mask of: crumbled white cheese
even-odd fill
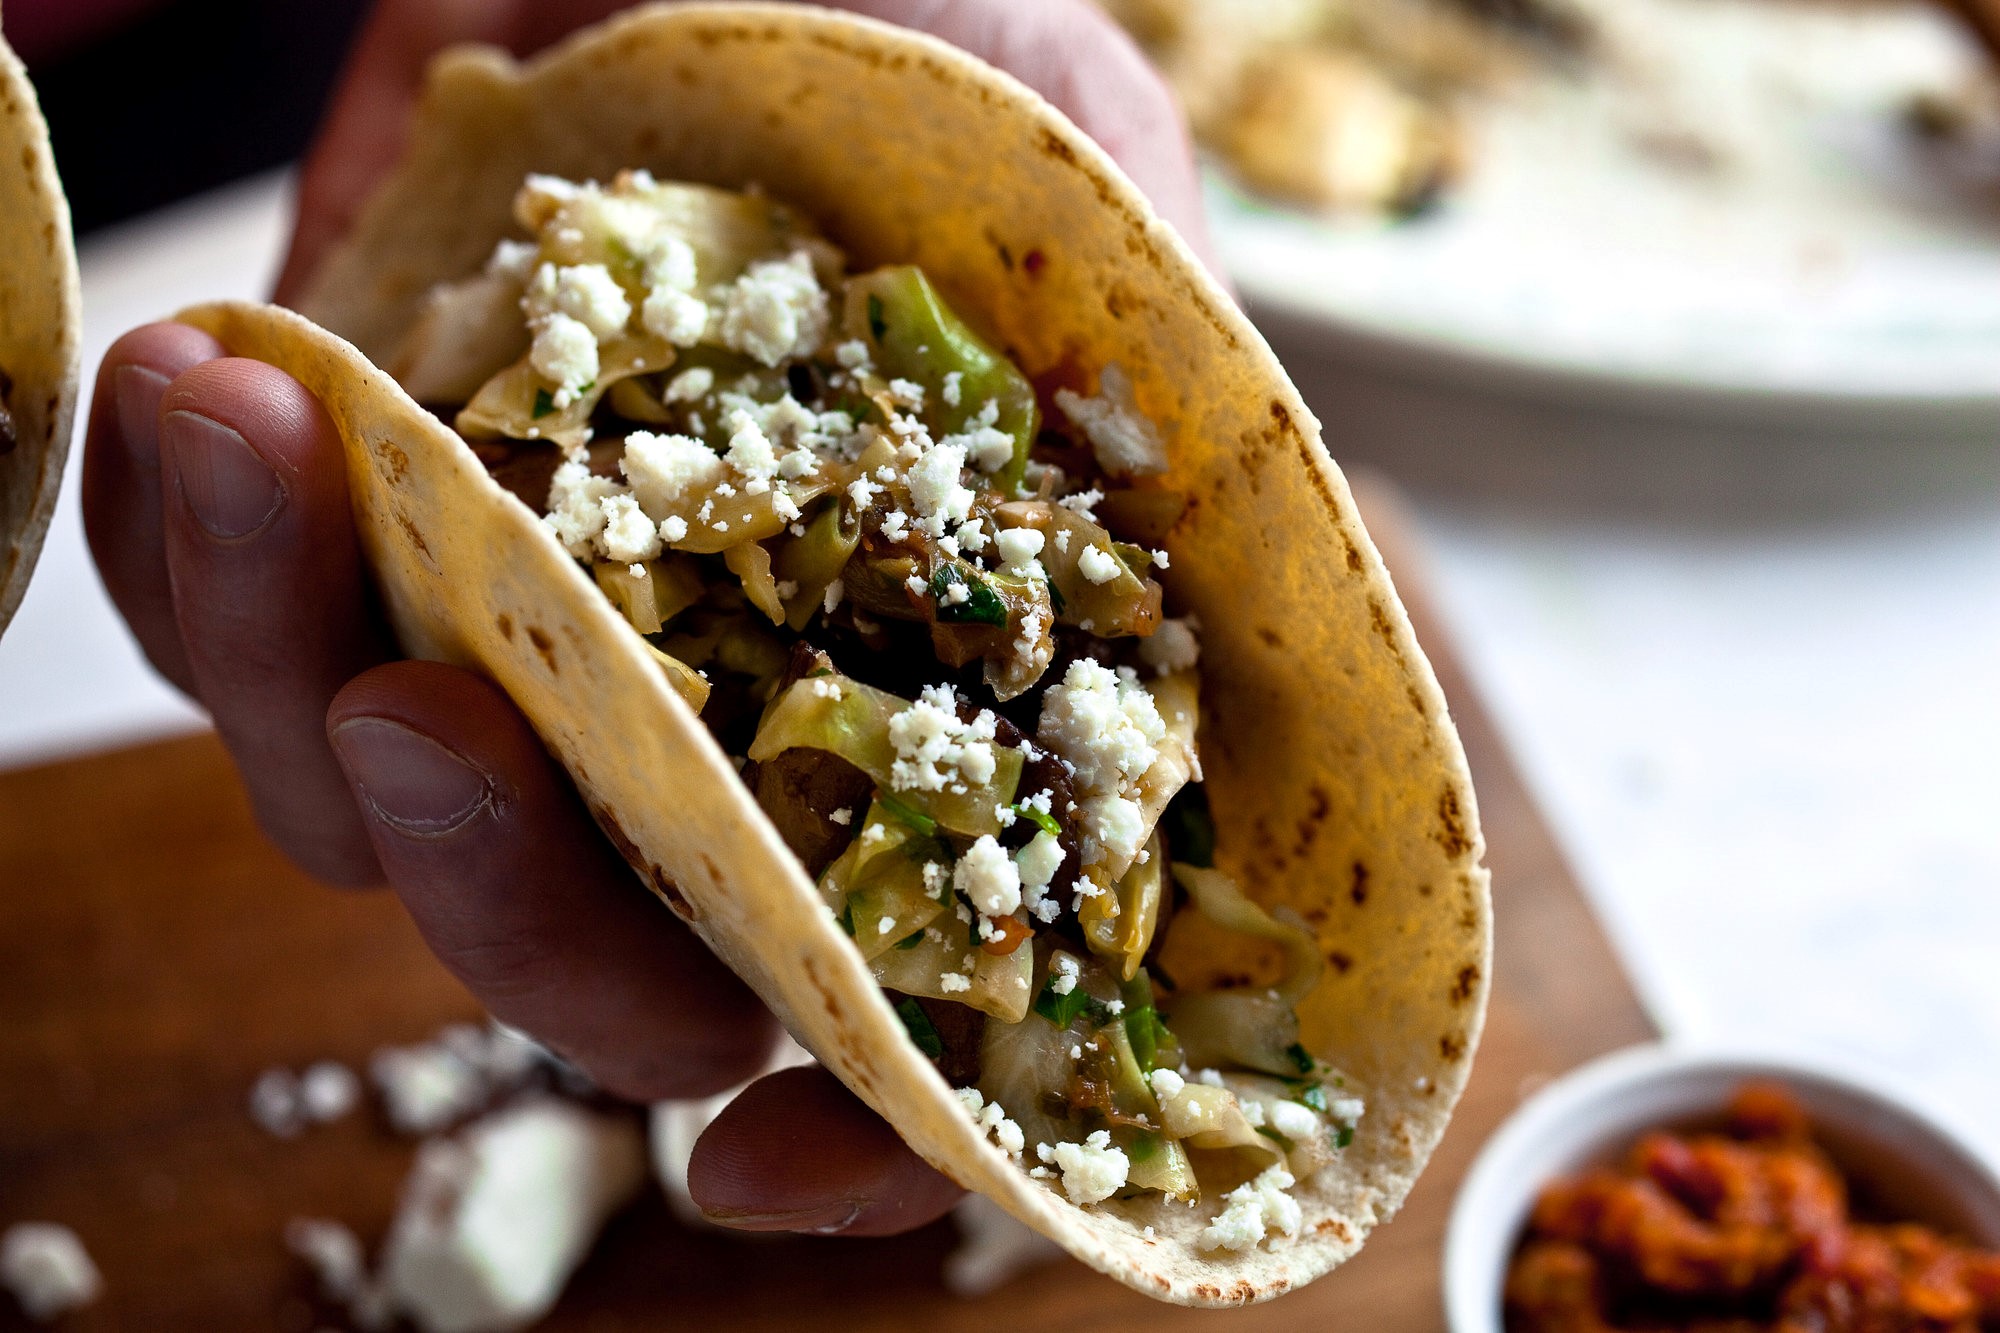
[[[1021,906],[1021,877],[1013,861],[992,835],[985,835],[977,839],[956,864],[953,874],[953,885],[983,916],[994,917],[1011,914]]]
[[[815,275],[809,254],[800,249],[785,259],[754,262],[741,277],[720,292],[719,340],[727,347],[772,367],[812,353],[823,339],[829,322],[828,300]]]
[[[1031,606],[1022,618],[1020,633],[1011,646],[1014,655],[1026,669],[1027,678],[1038,679],[1053,659],[1055,648],[1054,639],[1048,632],[1053,622],[1052,610],[1037,603]]]
[[[293,1138],[303,1129],[306,1119],[296,1078],[288,1069],[272,1068],[263,1072],[253,1084],[249,1098],[249,1110],[252,1120],[268,1133],[278,1138]]]
[[[553,175],[531,172],[514,200],[512,207],[517,220],[530,231],[539,231],[563,205],[581,197],[587,188]]]
[[[724,477],[725,463],[704,443],[687,435],[637,432],[628,435],[620,466],[639,504],[649,515],[661,520],[688,496],[714,487]],[[582,466],[565,463],[564,468]]]
[[[709,307],[693,294],[662,284],[650,290],[641,305],[640,319],[646,331],[678,347],[691,347],[700,342],[707,330],[711,315]]]
[[[1302,1222],[1302,1208],[1286,1191],[1295,1184],[1294,1177],[1281,1165],[1272,1165],[1253,1180],[1225,1194],[1223,1211],[1200,1233],[1197,1243],[1201,1249],[1250,1250],[1272,1232],[1288,1236],[1297,1236]]]
[[[1205,1068],[1197,1072],[1197,1080],[1207,1086],[1221,1088],[1227,1086],[1218,1070],[1211,1068]]]
[[[94,1302],[102,1292],[101,1276],[74,1230],[54,1223],[24,1222],[11,1226],[0,1238],[0,1284],[10,1289],[29,1318],[38,1322],[52,1321],[65,1312]]]
[[[898,405],[907,407],[914,411],[921,412],[924,405],[926,394],[924,386],[908,379],[896,378],[889,381],[888,388],[890,396]]]
[[[631,304],[623,290],[602,263],[566,266],[544,263],[537,269],[523,298],[523,307],[533,328],[556,315],[565,316],[582,325],[598,344],[621,333],[631,318]]]
[[[961,448],[968,462],[982,472],[991,473],[999,472],[1012,462],[1015,450],[1014,436],[990,426],[972,427],[964,433],[947,436],[943,442]]]
[[[595,382],[599,373],[598,343],[588,327],[574,317],[561,313],[552,313],[535,326],[529,361],[537,374],[557,387],[551,395],[551,404],[559,411],[577,400],[585,388]]]
[[[727,423],[732,435],[726,459],[730,466],[747,478],[766,483],[777,474],[778,460],[770,441],[759,426],[744,413],[734,412]],[[763,493],[753,489],[752,494]]]
[[[1164,1102],[1177,1096],[1186,1088],[1186,1081],[1177,1071],[1165,1068],[1157,1068],[1147,1075],[1148,1081],[1156,1097]]]
[[[995,546],[1003,572],[1020,577],[1036,577],[1042,572],[1037,558],[1046,544],[1046,535],[1034,528],[1012,528],[1000,531],[995,538]]]
[[[1053,1162],[1061,1171],[1064,1191],[1072,1202],[1079,1205],[1093,1204],[1108,1198],[1127,1183],[1129,1172],[1129,1160],[1123,1151],[1111,1145],[1107,1130],[1097,1130],[1090,1134],[1084,1143],[1058,1143],[1053,1150]]]
[[[944,973],[939,980],[940,991],[946,994],[968,992],[971,988],[971,980],[969,976],[959,973]]]
[[[1024,900],[1031,907],[1037,905],[1063,862],[1065,853],[1058,839],[1046,830],[1042,830],[1026,845],[1017,852],[1015,858],[1019,870],[1024,893]]]
[[[1049,982],[1050,990],[1059,995],[1066,995],[1071,993],[1080,977],[1080,965],[1077,959],[1068,954],[1058,953],[1052,958]]]
[[[432,1140],[419,1150],[386,1245],[384,1277],[396,1307],[426,1333],[470,1333],[474,1330],[523,1329],[546,1314],[610,1217],[636,1193],[645,1178],[645,1150],[639,1124],[627,1115],[598,1115],[570,1102],[545,1097],[515,1104],[471,1126],[454,1140]]]
[[[1151,695],[1128,669],[1115,672],[1086,658],[1072,662],[1061,682],[1046,691],[1037,737],[1073,768],[1078,794],[1086,798],[1083,805],[1087,833],[1090,820],[1111,823],[1119,813],[1107,805],[1094,808],[1090,797],[1122,795],[1154,764],[1167,731]]]
[[[1019,1157],[1025,1148],[1024,1135],[1018,1124],[1007,1117],[999,1102],[987,1102],[977,1088],[956,1089],[956,1096],[976,1126],[985,1134],[989,1134],[998,1145],[1012,1157]]]
[[[1089,545],[1078,555],[1077,568],[1092,585],[1102,585],[1115,580],[1126,572],[1126,568],[1118,558],[1106,549],[1096,545]]]
[[[1104,499],[1104,493],[1100,489],[1093,488],[1076,494],[1062,497],[1057,501],[1061,506],[1083,517],[1094,520],[1094,507]]]
[[[317,1123],[329,1123],[345,1116],[359,1104],[362,1088],[358,1076],[344,1064],[331,1060],[322,1060],[314,1063],[304,1070],[299,1079],[299,1104],[306,1117]]]
[[[1199,661],[1199,642],[1190,623],[1183,619],[1163,619],[1153,634],[1138,641],[1137,649],[1140,659],[1162,676],[1193,669]]]
[[[957,716],[955,700],[949,686],[928,686],[913,705],[889,720],[888,735],[897,756],[891,770],[892,786],[901,791],[942,791],[958,780],[982,785],[991,780],[997,768],[993,748],[998,721],[990,711],[982,710],[972,722],[962,722]]]
[[[381,1096],[390,1124],[401,1133],[421,1134],[437,1131],[476,1109],[486,1100],[490,1090],[483,1073],[475,1064],[437,1042],[404,1047],[384,1047],[371,1057],[369,1075]]]
[[[960,526],[954,537],[965,552],[978,555],[986,549],[988,542],[985,532],[979,521],[975,518]]]
[[[1141,851],[1148,834],[1144,812],[1138,802],[1123,796],[1104,794],[1080,801],[1077,822],[1086,837],[1110,853],[1112,858],[1121,862],[1134,861]]]
[[[668,382],[663,393],[663,401],[668,404],[697,401],[705,397],[713,390],[715,379],[713,369],[697,366],[680,372]]]
[[[1289,1100],[1280,1100],[1271,1104],[1268,1117],[1269,1127],[1286,1138],[1296,1141],[1303,1141],[1316,1137],[1321,1127],[1319,1117],[1314,1111],[1300,1103]]]
[[[670,516],[660,522],[660,533],[663,541],[670,544],[685,541],[689,531],[689,526],[685,518],[678,516]]]
[[[946,373],[942,379],[941,396],[947,406],[956,407],[961,404],[963,372],[954,370]]]
[[[648,516],[634,497],[628,494],[609,497],[603,502],[604,526],[601,543],[604,554],[612,561],[628,564],[652,560],[661,554],[662,546],[658,524]]]
[[[285,1245],[313,1270],[322,1297],[347,1309],[351,1320],[362,1329],[386,1329],[393,1319],[386,1292],[370,1276],[362,1242],[348,1226],[336,1221],[311,1218],[293,1218],[284,1230]]]
[[[539,245],[532,241],[504,239],[497,244],[486,265],[485,272],[489,275],[525,284],[534,273],[539,255]]]
[[[618,228],[618,238],[642,265],[645,282],[649,292],[662,288],[685,292],[694,291],[698,280],[697,256],[692,246],[683,238],[674,234],[664,219],[642,204],[636,209],[618,208],[626,201],[616,201],[606,209],[608,215],[628,224]]]
[[[906,481],[917,513],[933,536],[941,536],[950,528],[964,523],[976,498],[975,492],[959,483],[965,460],[965,449],[960,445],[940,443],[924,451],[909,471]]]
[[[1106,365],[1099,376],[1099,396],[1086,398],[1066,389],[1057,389],[1054,402],[1087,437],[1103,470],[1112,477],[1164,473],[1168,467],[1165,445],[1156,426],[1138,410],[1129,377],[1115,363]]]
[[[1328,1106],[1328,1113],[1336,1122],[1351,1128],[1358,1124],[1365,1112],[1365,1104],[1363,1099],[1348,1097],[1331,1099]]]
[[[858,371],[871,367],[871,356],[868,344],[860,338],[843,342],[834,348],[834,357],[837,364],[843,368],[852,371]]]
[[[840,826],[849,826],[852,819],[852,810],[846,806],[831,812],[828,816],[829,821]]]

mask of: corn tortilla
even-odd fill
[[[24,595],[52,519],[70,442],[79,377],[80,295],[68,208],[32,85],[15,53],[0,38],[0,374],[11,431],[0,432],[0,634],[6,630]]]
[[[233,304],[183,314],[236,352],[282,365],[322,397],[346,441],[356,517],[388,611],[409,652],[486,672],[517,700],[641,878],[764,997],[800,1041],[935,1165],[1123,1283],[1177,1304],[1229,1307],[1277,1296],[1333,1269],[1400,1205],[1443,1131],[1479,1039],[1489,977],[1490,907],[1474,798],[1445,702],[1315,421],[1259,335],[1109,158],[1056,111],[1015,80],[923,35],[804,6],[688,4],[637,9],[522,65],[489,48],[453,51],[435,65],[403,160],[301,302],[304,315]],[[1169,442],[1173,485],[1194,499],[1171,539],[1170,595],[1203,624],[1203,755],[1223,867],[1266,907],[1287,903],[1313,925],[1330,968],[1301,1009],[1306,1045],[1347,1072],[1369,1109],[1340,1160],[1294,1189],[1306,1217],[1300,1238],[1242,1253],[1201,1251],[1194,1239],[1216,1210],[1152,1198],[1078,1208],[1013,1165],[981,1135],[902,1023],[710,733],[665,683],[638,637],[529,510],[492,480],[467,446],[380,370],[431,285],[475,271],[510,227],[509,202],[529,171],[606,180],[623,167],[737,188],[757,184],[816,220],[858,263],[916,263],[1033,376],[1066,364],[1120,364]],[[1174,965],[1183,985],[1276,973],[1267,947],[1214,933]]]

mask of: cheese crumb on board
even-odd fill
[[[29,1319],[45,1323],[97,1299],[103,1288],[100,1274],[76,1233],[67,1227],[47,1222],[22,1222],[10,1227],[0,1238],[0,1283],[12,1292]]]
[[[482,1333],[525,1328],[547,1313],[611,1216],[637,1193],[646,1175],[646,1155],[639,1123],[629,1116],[601,1115],[555,1098],[534,1098],[493,1113],[452,1138],[427,1141],[412,1168],[384,1251],[383,1278],[394,1306],[425,1333]]]

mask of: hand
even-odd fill
[[[83,499],[87,536],[110,594],[156,669],[209,709],[267,833],[299,865],[331,883],[392,885],[438,958],[500,1019],[542,1039],[615,1094],[642,1101],[710,1095],[751,1077],[766,1059],[775,1027],[753,994],[636,884],[511,701],[481,677],[439,664],[401,661],[372,600],[349,511],[342,446],[320,404],[288,374],[229,356],[208,336],[182,325],[135,329],[112,347],[100,369],[87,430]],[[925,1223],[947,1210],[960,1192],[824,1071],[813,1067],[762,1078],[731,1104],[696,1146],[690,1192],[714,1220],[743,1229],[887,1234]],[[1167,95],[1130,43],[1082,0],[856,0],[850,7],[928,27],[1006,66],[1040,88],[1101,140],[1190,235],[1200,236],[1199,202],[1187,142]],[[537,4],[457,0],[385,0],[364,33],[303,179],[300,221],[280,295],[295,289],[396,152],[425,59],[443,44],[478,37],[526,50],[618,7],[600,0]]]
[[[823,0],[837,7],[931,33],[1000,67],[1037,90],[1107,150],[1217,273],[1185,124],[1171,94],[1131,40],[1087,0]],[[275,294],[281,303],[295,298],[322,255],[348,229],[378,179],[397,159],[429,58],[451,44],[479,40],[525,55],[627,6],[622,0],[380,0],[331,99],[330,110],[302,171],[296,230]]]

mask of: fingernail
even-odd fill
[[[128,453],[147,469],[157,469],[159,462],[158,417],[160,404],[170,381],[163,373],[135,364],[118,366],[113,378],[114,404],[120,437]]]
[[[237,431],[198,413],[182,410],[167,414],[161,430],[171,438],[171,451],[178,488],[201,525],[218,539],[233,540],[247,536],[266,526],[282,506],[286,494],[276,473]]]
[[[854,1201],[838,1201],[807,1209],[764,1212],[749,1212],[729,1210],[702,1210],[706,1220],[728,1228],[753,1231],[778,1231],[819,1235],[832,1235],[844,1232],[860,1218],[867,1205]]]
[[[481,770],[430,737],[389,719],[362,717],[339,724],[330,737],[342,765],[374,814],[385,822],[412,834],[432,835],[448,832],[464,824],[489,803],[493,786],[489,777]]]

